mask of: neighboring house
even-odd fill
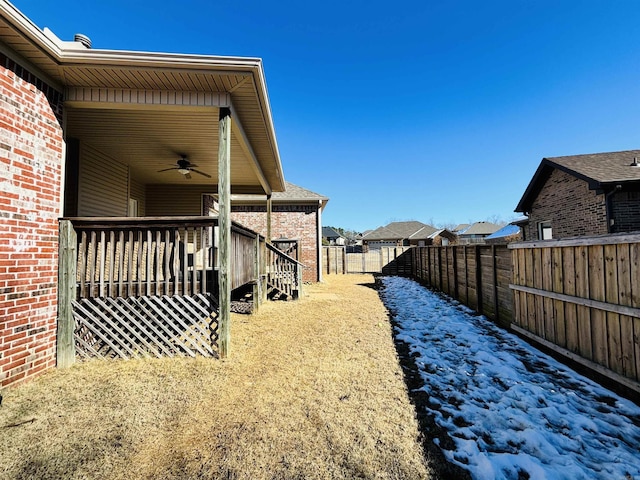
[[[123,217],[146,216],[140,220],[124,219],[140,228],[151,223],[149,217],[182,216],[184,223],[201,222],[202,194],[214,191],[230,206],[230,193],[273,195],[286,189],[261,59],[92,49],[86,37],[77,36],[76,41],[62,41],[47,29],[41,30],[6,0],[0,0],[0,117],[0,198],[3,227],[0,231],[0,363],[0,388],[28,378],[56,365],[59,282],[59,217],[112,217],[112,223]],[[230,299],[228,274],[220,282],[220,316],[220,322],[227,322]],[[219,215],[220,229],[231,229],[227,207]],[[218,245],[226,257],[231,248],[228,234]],[[75,258],[75,250],[68,248],[64,253]],[[321,207],[309,208],[310,218]],[[183,154],[191,163],[178,163]],[[72,260],[63,265],[68,269],[76,263]],[[220,268],[228,269],[230,262],[225,260]],[[205,271],[199,284],[204,289]]]
[[[346,244],[346,239],[339,233],[331,227],[322,227],[322,236],[324,244],[332,246],[335,245],[342,246]]]
[[[480,222],[476,222],[461,230],[457,234],[459,244],[468,244],[483,243],[485,242],[485,238],[499,230],[502,226],[488,222],[482,221]]]
[[[271,198],[271,240],[281,239],[298,240],[300,253],[298,260],[304,265],[303,272],[303,280],[307,282],[317,282],[322,280],[322,212],[329,199],[324,196],[286,181],[286,188],[285,192],[274,192]],[[236,195],[232,197],[231,213],[232,219],[265,236],[267,235],[267,211],[266,198],[246,195]]]
[[[408,221],[406,222],[393,222],[385,226],[380,227],[363,235],[363,247],[370,249],[377,249],[383,247],[408,246],[414,245],[418,246],[422,246],[434,244],[434,240],[442,242],[441,238],[439,234],[444,231],[418,221]]]
[[[529,216],[529,223],[523,227],[525,240],[538,240],[613,233],[640,231],[640,163],[636,160],[640,155],[640,150],[627,151],[548,158],[543,159],[526,189],[515,210]]]

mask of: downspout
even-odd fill
[[[612,227],[614,226],[615,220],[612,215],[612,208],[610,198],[616,193],[622,190],[622,184],[616,184],[614,188],[605,194],[605,209],[606,213],[607,233],[612,233]]]

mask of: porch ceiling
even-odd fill
[[[176,108],[172,111],[154,110],[117,110],[68,108],[67,113],[67,135],[95,148],[119,162],[130,166],[133,178],[145,184],[218,184],[218,108],[211,107],[199,112]],[[234,190],[263,192],[259,180],[251,166],[252,162],[245,154],[232,128],[231,163],[231,179]],[[175,170],[162,172],[158,170],[173,167],[182,154],[198,169],[212,176],[211,179],[193,172],[190,180]]]

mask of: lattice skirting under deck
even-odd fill
[[[218,306],[214,297],[206,293],[189,296],[149,296],[122,298],[91,298],[81,299],[73,302],[73,313],[75,321],[75,341],[76,355],[79,359],[98,358],[128,358],[150,356],[156,357],[191,356],[201,355],[209,357],[217,356],[217,346]]]

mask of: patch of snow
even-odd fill
[[[442,449],[448,460],[469,470],[474,479],[483,480],[527,478],[537,479],[640,479],[640,407],[572,370],[458,303],[432,292],[411,280],[399,277],[382,277],[381,297],[394,317],[396,338],[409,345],[425,384],[423,390],[429,397],[427,411],[453,440],[454,450]]]

